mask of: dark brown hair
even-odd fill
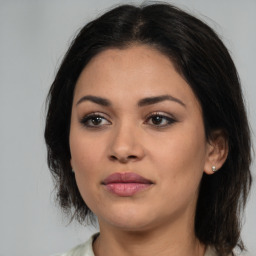
[[[155,4],[139,7],[128,5],[119,6],[84,26],[71,45],[63,60],[48,94],[48,110],[45,131],[45,137],[48,153],[48,164],[55,181],[58,201],[64,210],[73,214],[75,218],[81,222],[85,222],[85,216],[94,216],[83,200],[79,192],[71,169],[70,160],[69,135],[71,110],[74,90],[77,80],[82,70],[94,56],[108,48],[124,48],[136,43],[152,46],[170,58],[177,70],[192,88],[202,107],[206,137],[210,139],[212,132],[218,129],[223,130],[227,136],[229,147],[229,153],[226,161],[221,169],[214,175],[203,175],[197,205],[195,221],[195,233],[199,240],[206,245],[214,246],[219,255],[226,255],[232,251],[235,246],[239,246],[243,251],[244,247],[240,237],[240,214],[246,202],[251,183],[250,165],[251,159],[251,150],[250,133],[237,71],[227,49],[213,30],[200,20],[173,6],[166,4]]]

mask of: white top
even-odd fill
[[[53,255],[54,256],[95,256],[92,245],[94,238],[99,234],[94,234],[91,238],[84,243],[81,244],[75,247],[66,253]],[[214,250],[210,247],[208,247],[204,256],[218,256]]]

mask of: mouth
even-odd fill
[[[153,182],[135,173],[128,172],[126,173],[116,173],[112,174],[105,179],[102,183],[108,191],[118,196],[127,197],[131,196],[145,190],[149,188],[153,185]]]

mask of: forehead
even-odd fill
[[[176,70],[173,64],[168,56],[166,56],[157,50],[149,46],[141,45],[136,45],[131,47],[123,49],[114,48],[105,50],[94,57],[87,65],[81,73],[76,84],[75,97],[81,96],[83,94],[94,94],[111,98],[119,97],[127,99],[127,95],[131,95],[133,99],[139,99],[145,97],[149,97],[157,95],[170,94],[174,96],[179,97],[188,102],[192,101],[196,101],[195,96],[190,87]]]
[[[88,76],[89,73],[96,72],[100,70],[108,72],[110,74],[120,71],[126,71],[127,76],[132,75],[139,74],[143,74],[147,75],[155,73],[154,72],[164,70],[165,68],[174,69],[173,64],[168,57],[164,55],[154,48],[146,45],[134,45],[123,49],[111,48],[103,51],[92,58],[81,73],[82,76]],[[106,73],[103,74],[106,75]],[[118,76],[118,74],[115,75]]]

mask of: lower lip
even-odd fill
[[[128,197],[133,195],[137,193],[145,190],[149,188],[152,184],[136,183],[110,183],[104,186],[108,189],[107,190],[119,196]]]

